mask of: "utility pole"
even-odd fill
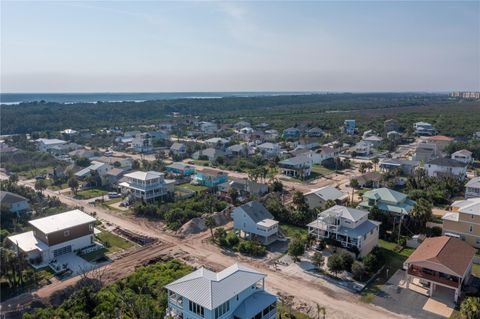
[[[401,227],[403,219],[403,214],[400,218],[399,224],[398,237],[397,244],[401,243],[400,242],[401,231]]]

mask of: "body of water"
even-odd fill
[[[288,95],[297,95],[312,94],[316,92],[165,92],[163,93],[0,93],[0,103],[6,105],[13,105],[27,102],[42,101],[69,104],[83,102],[83,103],[110,102],[134,101],[139,102],[150,100],[162,100],[188,98],[212,98],[235,97],[269,96]]]

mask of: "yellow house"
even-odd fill
[[[443,234],[454,237],[460,238],[476,248],[480,248],[480,198],[471,198],[471,199],[456,201],[451,205],[451,210],[443,216]]]

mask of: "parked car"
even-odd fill
[[[110,199],[119,198],[121,197],[121,194],[114,192],[110,192],[109,191],[108,196]]]

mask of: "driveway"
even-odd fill
[[[448,289],[439,289],[437,286],[433,299],[424,294],[427,289],[418,288],[410,283],[411,289],[406,289],[404,284],[405,274],[404,270],[398,270],[382,288],[380,292],[375,297],[373,301],[374,304],[389,310],[393,312],[421,319],[439,319],[448,318],[453,311],[453,297]]]

